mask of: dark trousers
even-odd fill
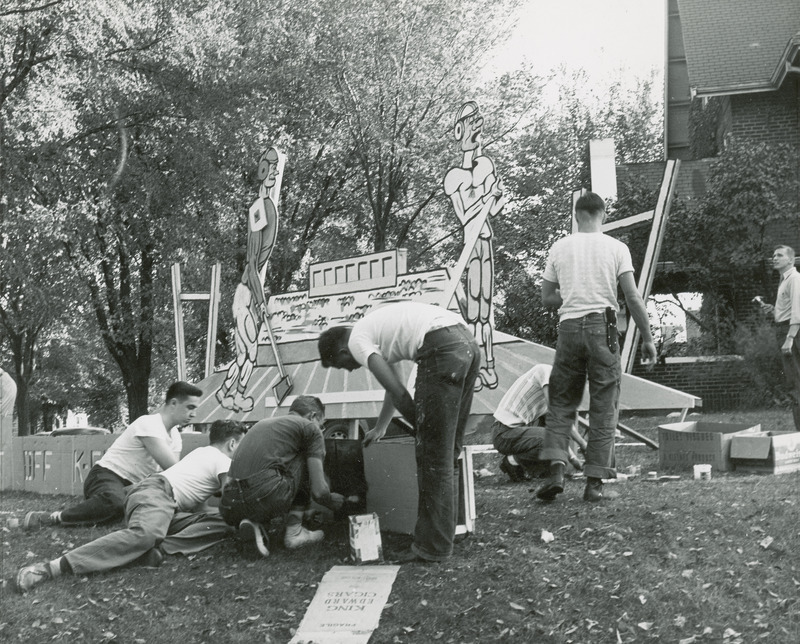
[[[794,422],[796,429],[800,432],[800,336],[793,341],[791,355],[785,355],[781,350],[781,357],[783,370],[785,379],[792,402],[792,410]],[[779,348],[785,343],[789,328],[789,322],[776,323],[776,338]]]
[[[555,359],[549,381],[549,406],[544,447],[542,454],[543,459],[569,462],[569,445],[571,429],[577,418],[577,412],[588,377],[590,400],[589,418],[590,426],[587,441],[585,470],[586,477],[603,478],[616,478],[614,442],[618,417],[621,368],[619,352],[610,350],[607,343],[605,317],[599,313],[592,313],[578,319],[570,319],[560,322]]]
[[[246,519],[263,524],[268,524],[273,518],[284,516],[294,506],[307,506],[310,500],[308,485],[308,476],[304,467],[297,472],[293,472],[284,467],[277,465],[261,471],[243,480],[229,480],[224,486],[220,503],[220,513],[229,525],[238,526],[241,520]]]
[[[473,335],[466,326],[456,325],[427,333],[418,354],[415,393],[416,421],[416,456],[419,497],[418,514],[412,549],[418,556],[431,560],[443,560],[452,554],[458,511],[458,470],[456,462],[462,448],[464,431],[471,407],[474,386],[480,366],[480,352]]]
[[[509,427],[496,420],[492,426],[493,436],[493,445],[500,454],[513,455],[517,462],[533,475],[548,470],[549,462],[541,459],[541,451],[543,447],[546,430],[541,426],[531,426]]]
[[[115,473],[101,466],[95,464],[90,470],[84,483],[84,495],[86,500],[76,505],[67,508],[61,512],[61,524],[66,525],[89,525],[122,519],[124,515],[125,501],[131,482],[124,479]]]

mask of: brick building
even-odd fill
[[[709,167],[730,140],[789,144],[800,153],[800,0],[665,0],[667,14],[664,148],[668,159],[681,159],[682,164],[675,195],[687,202],[705,194]],[[743,363],[732,356],[722,360],[706,359],[699,360],[671,359],[661,364],[650,374],[638,374],[660,383],[702,396],[706,410],[735,407],[742,397]],[[794,194],[795,208],[767,226],[764,246],[767,250],[779,243],[791,244],[800,254],[800,194]],[[626,164],[617,169],[618,179],[654,189],[659,185],[664,163]],[[737,297],[734,305],[737,311],[751,308],[749,293]],[[662,267],[674,267],[666,256]],[[795,170],[800,178],[800,163]]]
[[[689,172],[701,175],[709,160],[723,149],[730,136],[742,141],[788,143],[800,152],[800,2],[794,0],[667,0],[667,66],[665,100],[665,147],[667,158],[683,159]],[[796,196],[797,209],[772,231],[770,237],[800,248],[800,195]],[[703,182],[699,180],[693,182],[695,189],[702,190]]]

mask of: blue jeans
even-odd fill
[[[585,385],[588,377],[590,398],[589,421],[590,425],[587,441],[585,476],[597,478],[616,478],[614,443],[618,416],[621,369],[619,352],[610,352],[607,344],[605,319],[601,313],[592,313],[578,319],[563,320],[560,324],[555,358],[549,381],[549,408],[547,416],[547,431],[541,458],[552,461],[557,460],[567,463],[571,427],[576,420]]]
[[[246,519],[263,524],[268,524],[271,519],[285,515],[295,505],[307,505],[310,499],[307,468],[299,467],[295,473],[280,465],[274,465],[240,481],[229,479],[223,488],[220,504],[220,514],[229,525],[238,526],[242,519]]]
[[[545,463],[541,458],[541,452],[544,442],[546,431],[543,427],[533,425],[529,426],[509,427],[496,420],[492,426],[493,436],[493,445],[500,454],[513,455],[517,462],[530,473],[534,473],[548,470]]]
[[[457,522],[459,493],[457,459],[461,451],[465,427],[471,407],[474,387],[481,361],[478,346],[471,331],[462,324],[428,332],[417,355],[417,374],[415,390],[416,424],[416,456],[419,502],[412,552],[428,560],[439,561],[451,556]]]

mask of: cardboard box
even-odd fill
[[[367,447],[364,451],[364,469],[367,485],[366,504],[367,512],[375,512],[378,516],[382,530],[404,534],[413,534],[416,524],[418,505],[418,493],[415,443],[413,437],[402,437],[394,439],[384,439]],[[474,521],[466,522],[466,517],[470,516],[468,501],[475,494],[471,476],[467,476],[467,469],[464,464],[465,458],[460,458],[459,463],[459,515],[456,535],[472,531]]]
[[[351,551],[351,557],[357,564],[371,561],[383,561],[383,554],[379,520],[376,513],[349,516],[349,539]]]
[[[712,465],[712,472],[722,472],[731,471],[734,467],[730,457],[731,440],[736,435],[744,433],[759,433],[762,426],[732,423],[716,423],[699,421],[667,424],[659,426],[659,468],[667,470],[692,470],[694,464],[707,463]]]
[[[771,474],[778,474],[796,471],[800,470],[800,432],[765,432],[757,435],[750,435],[734,436],[731,442],[731,451],[730,456],[737,471],[741,471]]]

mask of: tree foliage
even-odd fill
[[[719,354],[736,350],[733,341],[737,324],[747,323],[750,316],[742,316],[743,305],[758,293],[773,301],[777,285],[772,274],[770,260],[774,243],[774,232],[779,224],[788,222],[795,226],[797,222],[794,206],[798,188],[796,169],[800,161],[797,151],[790,146],[732,140],[711,166],[706,193],[698,204],[684,204],[675,210],[668,227],[664,253],[679,266],[682,273],[681,282],[684,289],[702,293],[704,297],[701,319],[707,332],[707,349]]]
[[[631,90],[612,82],[609,102],[585,93],[585,75],[563,73],[542,79],[530,68],[492,80],[481,76],[489,52],[507,33],[519,0],[488,4],[475,0],[342,0],[183,0],[142,3],[129,0],[54,0],[35,7],[17,0],[0,18],[3,81],[0,91],[0,161],[3,262],[23,267],[14,287],[4,270],[0,306],[5,311],[24,310],[28,349],[15,348],[34,382],[37,350],[46,369],[40,382],[52,393],[91,402],[93,391],[110,392],[116,380],[96,351],[102,345],[119,372],[131,417],[144,412],[175,371],[169,268],[174,261],[181,264],[185,289],[204,290],[212,262],[223,263],[219,358],[232,354],[230,311],[232,293],[244,267],[247,212],[257,193],[256,162],[262,150],[275,144],[288,155],[281,196],[278,241],[267,272],[267,291],[275,293],[301,287],[307,261],[406,245],[414,269],[453,262],[460,249],[461,228],[440,185],[447,168],[460,162],[452,136],[453,116],[465,100],[477,100],[486,116],[483,148],[494,160],[510,201],[495,225],[498,297],[503,307],[497,323],[531,338],[552,338],[553,315],[537,309],[531,296],[548,247],[569,226],[570,191],[586,184],[588,138],[615,136],[622,160],[642,161],[655,152],[651,79]],[[88,361],[74,370],[94,388],[58,388],[59,365],[79,355]],[[187,346],[204,346],[204,315],[187,313]],[[199,376],[202,355],[189,350],[191,377]],[[561,96],[555,107],[542,100],[546,89]],[[24,254],[47,261],[25,265]]]

